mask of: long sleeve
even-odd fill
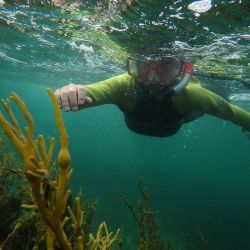
[[[126,105],[130,105],[133,100],[135,95],[133,94],[135,90],[134,91],[135,86],[134,81],[127,73],[116,76],[103,81],[91,84],[85,85],[85,87],[87,91],[87,96],[91,97],[93,101],[93,106],[101,105],[106,104],[111,104],[122,105],[126,102]]]
[[[192,83],[187,86],[187,88],[179,94],[173,97],[173,101],[176,106],[177,110],[182,113],[190,111],[196,111],[209,114],[220,118],[226,120],[230,121],[239,126],[250,132],[250,112],[248,112],[239,107],[228,102],[224,99],[216,94],[202,87],[198,84],[192,84]]]

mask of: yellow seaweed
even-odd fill
[[[48,92],[53,104],[54,108],[57,127],[59,133],[60,147],[57,159],[59,167],[59,173],[56,180],[52,180],[49,169],[51,164],[55,141],[54,137],[50,138],[48,148],[42,135],[39,135],[37,140],[34,139],[34,131],[35,125],[32,117],[23,101],[13,92],[10,97],[17,105],[28,124],[24,134],[10,106],[9,100],[1,100],[6,111],[10,121],[8,121],[0,112],[0,123],[5,133],[23,158],[25,168],[24,171],[31,185],[34,198],[36,204],[31,205],[26,204],[22,207],[31,208],[37,208],[43,219],[46,223],[48,227],[46,236],[47,240],[47,249],[55,250],[55,241],[60,245],[62,249],[68,250],[72,250],[72,244],[66,234],[64,228],[65,224],[69,221],[68,217],[64,216],[66,208],[70,216],[72,229],[78,234],[76,245],[78,250],[88,249],[98,249],[102,250],[111,248],[119,232],[119,228],[114,236],[108,230],[105,222],[101,223],[95,238],[92,234],[87,238],[81,229],[83,218],[83,211],[81,207],[80,197],[76,197],[75,201],[76,209],[75,215],[69,206],[67,206],[69,197],[71,192],[68,188],[70,178],[72,171],[70,164],[71,159],[68,147],[68,137],[57,101],[52,91],[48,88]]]

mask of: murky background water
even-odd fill
[[[204,13],[194,12],[187,7],[192,1],[145,1],[136,1],[129,9],[113,0],[96,9],[96,2],[87,1],[77,10],[61,10],[50,7],[25,3],[10,3],[0,6],[0,96],[5,99],[13,91],[24,99],[35,119],[37,132],[53,136],[56,132],[52,106],[45,90],[48,86],[54,90],[70,82],[87,84],[118,74],[126,71],[126,57],[130,54],[139,54],[149,50],[165,50],[170,43],[192,54],[194,63],[204,85],[238,105],[250,111],[250,85],[249,78],[250,68],[249,53],[250,6],[249,1],[211,1],[212,8]],[[123,121],[123,116],[116,107],[106,105],[74,113],[64,113],[65,124],[69,133],[74,172],[72,179],[73,189],[77,192],[81,186],[88,197],[100,196],[100,203],[96,221],[104,219],[114,227],[124,226],[124,237],[127,241],[127,249],[134,249],[131,245],[135,241],[136,229],[130,213],[120,202],[115,194],[114,189],[118,189],[135,202],[137,198],[136,182],[137,176],[144,176],[146,184],[150,190],[152,206],[159,210],[159,220],[165,238],[176,240],[181,249],[188,249],[186,241],[199,242],[199,229],[209,241],[209,249],[223,250],[238,249],[250,249],[250,154],[249,150],[250,142],[236,125],[209,116],[205,116],[191,124],[186,124],[177,135],[164,139],[146,137],[134,134],[127,129]]]

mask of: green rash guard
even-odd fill
[[[231,104],[221,97],[210,91],[202,87],[198,79],[194,77],[192,77],[191,81],[185,89],[178,94],[171,95],[171,102],[179,114],[183,114],[191,112],[195,112],[204,114],[208,114],[230,121],[248,131],[250,131],[250,113],[242,109],[235,105]],[[138,101],[140,94],[137,90],[136,84],[133,78],[127,73],[126,73],[113,77],[103,81],[91,84],[85,86],[88,96],[93,99],[93,104],[88,106],[96,106],[106,104],[116,104],[124,113],[134,109]]]

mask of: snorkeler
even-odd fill
[[[77,84],[70,84],[54,91],[61,109],[62,107],[64,111],[76,111],[84,108],[106,104],[115,104],[123,112],[127,126],[131,130],[137,133],[152,136],[163,137],[170,136],[176,133],[184,123],[190,122],[198,118],[204,114],[209,114],[231,122],[241,127],[243,131],[250,131],[250,113],[237,106],[230,103],[221,97],[205,88],[202,87],[198,79],[192,76],[193,66],[191,63],[187,63],[183,58],[172,56],[153,58],[145,60],[136,60],[129,57],[128,64],[128,72],[97,83],[87,85]]]

